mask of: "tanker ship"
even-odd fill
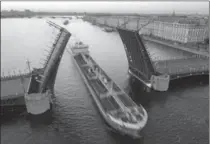
[[[93,100],[95,103],[100,113],[108,125],[115,130],[121,134],[130,136],[134,138],[141,138],[140,132],[145,126],[147,122],[148,116],[146,111],[141,105],[137,105],[103,70],[92,58],[89,54],[88,47],[81,42],[77,42],[68,52],[73,56],[73,60],[79,71],[79,72],[92,96]]]

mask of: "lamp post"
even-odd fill
[[[30,64],[31,63],[27,58],[27,61],[26,61],[29,71],[29,73],[31,73]]]

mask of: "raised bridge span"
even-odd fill
[[[209,58],[198,54],[194,54],[193,53],[191,57],[185,57],[173,59],[163,60],[153,60],[149,51],[149,48],[145,46],[145,43],[141,37],[138,32],[134,31],[117,28],[118,31],[124,45],[124,46],[128,60],[129,66],[129,72],[134,76],[141,81],[146,85],[156,90],[162,91],[166,91],[167,90],[169,85],[169,81],[172,80],[189,76],[198,75],[208,75],[209,73]]]
[[[129,65],[129,73],[136,78],[142,82],[148,87],[158,91],[165,91],[168,89],[170,80],[173,80],[181,78],[186,77],[197,75],[209,75],[209,58],[206,54],[188,51],[189,50],[174,47],[170,45],[165,51],[170,51],[170,49],[175,49],[180,52],[181,56],[171,56],[167,59],[155,58],[154,55],[155,55],[154,51],[147,43],[148,40],[147,37],[144,37],[139,34],[139,29],[146,25],[146,27],[151,27],[148,18],[144,21],[140,21],[140,19],[131,18],[125,17],[113,17],[111,16],[107,17],[89,16],[85,16],[84,20],[96,25],[103,27],[109,27],[118,32],[122,40],[127,57]],[[164,54],[164,50],[162,51]]]
[[[68,41],[71,35],[66,29],[54,23],[49,21],[48,24],[58,30],[59,32],[56,37],[53,44],[52,44],[51,48],[48,52],[45,62],[41,68],[34,68],[30,73],[18,75],[1,77],[1,106],[19,106],[26,105],[28,113],[37,114],[44,112],[44,110],[49,108],[45,108],[42,106],[49,106],[49,100],[54,92],[53,90],[57,72],[62,56]]]

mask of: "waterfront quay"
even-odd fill
[[[161,39],[157,37],[153,37],[145,35],[143,35],[144,40],[145,40],[157,43],[164,45],[166,45],[173,48],[188,52],[200,55],[205,57],[209,57],[209,52],[208,48],[207,50],[200,50],[202,49],[198,50],[194,49],[190,47],[188,47],[178,44],[177,43],[173,41],[169,42],[165,40]]]
[[[209,42],[208,41],[208,18],[204,16],[201,17],[184,15],[177,15],[174,13],[171,15],[138,15],[134,16],[118,15],[88,15],[84,16],[84,20],[88,21],[94,24],[102,26],[107,26],[115,28],[117,27],[121,27],[125,29],[132,30],[137,30],[141,34],[159,38],[160,40],[171,41],[172,43],[176,43],[177,45],[181,45],[181,47],[184,47],[188,45],[193,49],[203,49],[207,50]],[[204,48],[199,48],[202,47]]]
[[[2,77],[1,80],[1,106],[25,106],[24,95],[28,87],[29,82],[30,74],[26,74],[24,75],[12,76]]]

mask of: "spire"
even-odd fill
[[[172,16],[175,16],[175,10],[173,10],[173,12]]]

